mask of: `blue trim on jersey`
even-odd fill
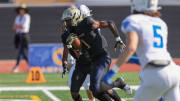
[[[140,63],[138,57],[134,56],[130,57],[130,58],[128,62],[129,63],[133,63],[139,65],[140,65]]]
[[[126,21],[122,23],[123,28],[126,29],[130,22],[128,21]]]

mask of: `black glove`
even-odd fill
[[[73,47],[71,46],[72,44],[72,42],[77,38],[79,37],[75,34],[74,33],[70,33],[66,40],[67,45],[70,45],[71,47],[69,47],[67,48],[71,48]]]
[[[67,66],[68,68],[67,64],[63,63],[63,67],[62,78],[64,77],[66,72],[67,72]]]
[[[119,48],[121,50],[119,51],[123,51],[126,46],[120,38],[117,38],[116,41],[116,43],[114,47],[114,48],[116,52]]]

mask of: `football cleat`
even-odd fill
[[[132,93],[132,88],[131,90],[130,86],[126,85],[123,89],[127,94],[131,95]]]

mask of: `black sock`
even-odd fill
[[[83,101],[81,96],[79,94],[78,96],[73,98],[74,100],[75,101]]]
[[[115,101],[121,101],[121,98],[120,98],[115,90],[111,90],[113,91],[112,94],[110,93],[107,94]]]

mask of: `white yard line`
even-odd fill
[[[0,91],[36,91],[45,89],[46,90],[69,90],[71,89],[67,86],[56,86],[52,87],[44,86],[41,86],[37,87],[0,87]],[[135,90],[137,90],[139,86],[137,85],[131,85],[130,87]],[[81,89],[82,90],[84,90],[83,86]],[[118,89],[117,87],[116,89]]]
[[[44,93],[50,98],[54,101],[62,101],[50,92],[52,90],[65,90],[66,91],[71,89],[67,86],[58,86],[50,87],[44,86],[40,86],[38,87],[0,87],[0,91],[43,91],[43,93]],[[7,100],[9,99],[5,100],[1,100],[0,98],[0,101],[34,101],[32,100]],[[137,90],[139,86],[137,85],[131,85],[130,87],[135,90]],[[126,100],[130,100],[133,98],[123,98]],[[83,86],[81,89],[82,90],[84,90]],[[117,87],[116,89],[118,89]]]
[[[44,92],[42,93],[44,93],[50,98],[54,101],[62,101],[59,99],[50,92],[47,90],[55,90],[53,89],[65,90],[63,89],[64,87],[5,87],[0,87],[0,91],[39,91],[40,90]],[[66,89],[69,87],[65,87],[66,88]]]
[[[133,98],[122,98],[121,97],[122,101],[126,101],[133,100]],[[83,101],[91,101],[87,98],[83,98]]]
[[[55,96],[49,91],[46,89],[41,90],[50,98],[54,101],[62,101],[59,99]]]
[[[89,99],[87,98],[83,98],[83,101],[89,101]]]
[[[128,100],[133,100],[133,98],[121,98],[126,101],[126,100],[130,101]]]

